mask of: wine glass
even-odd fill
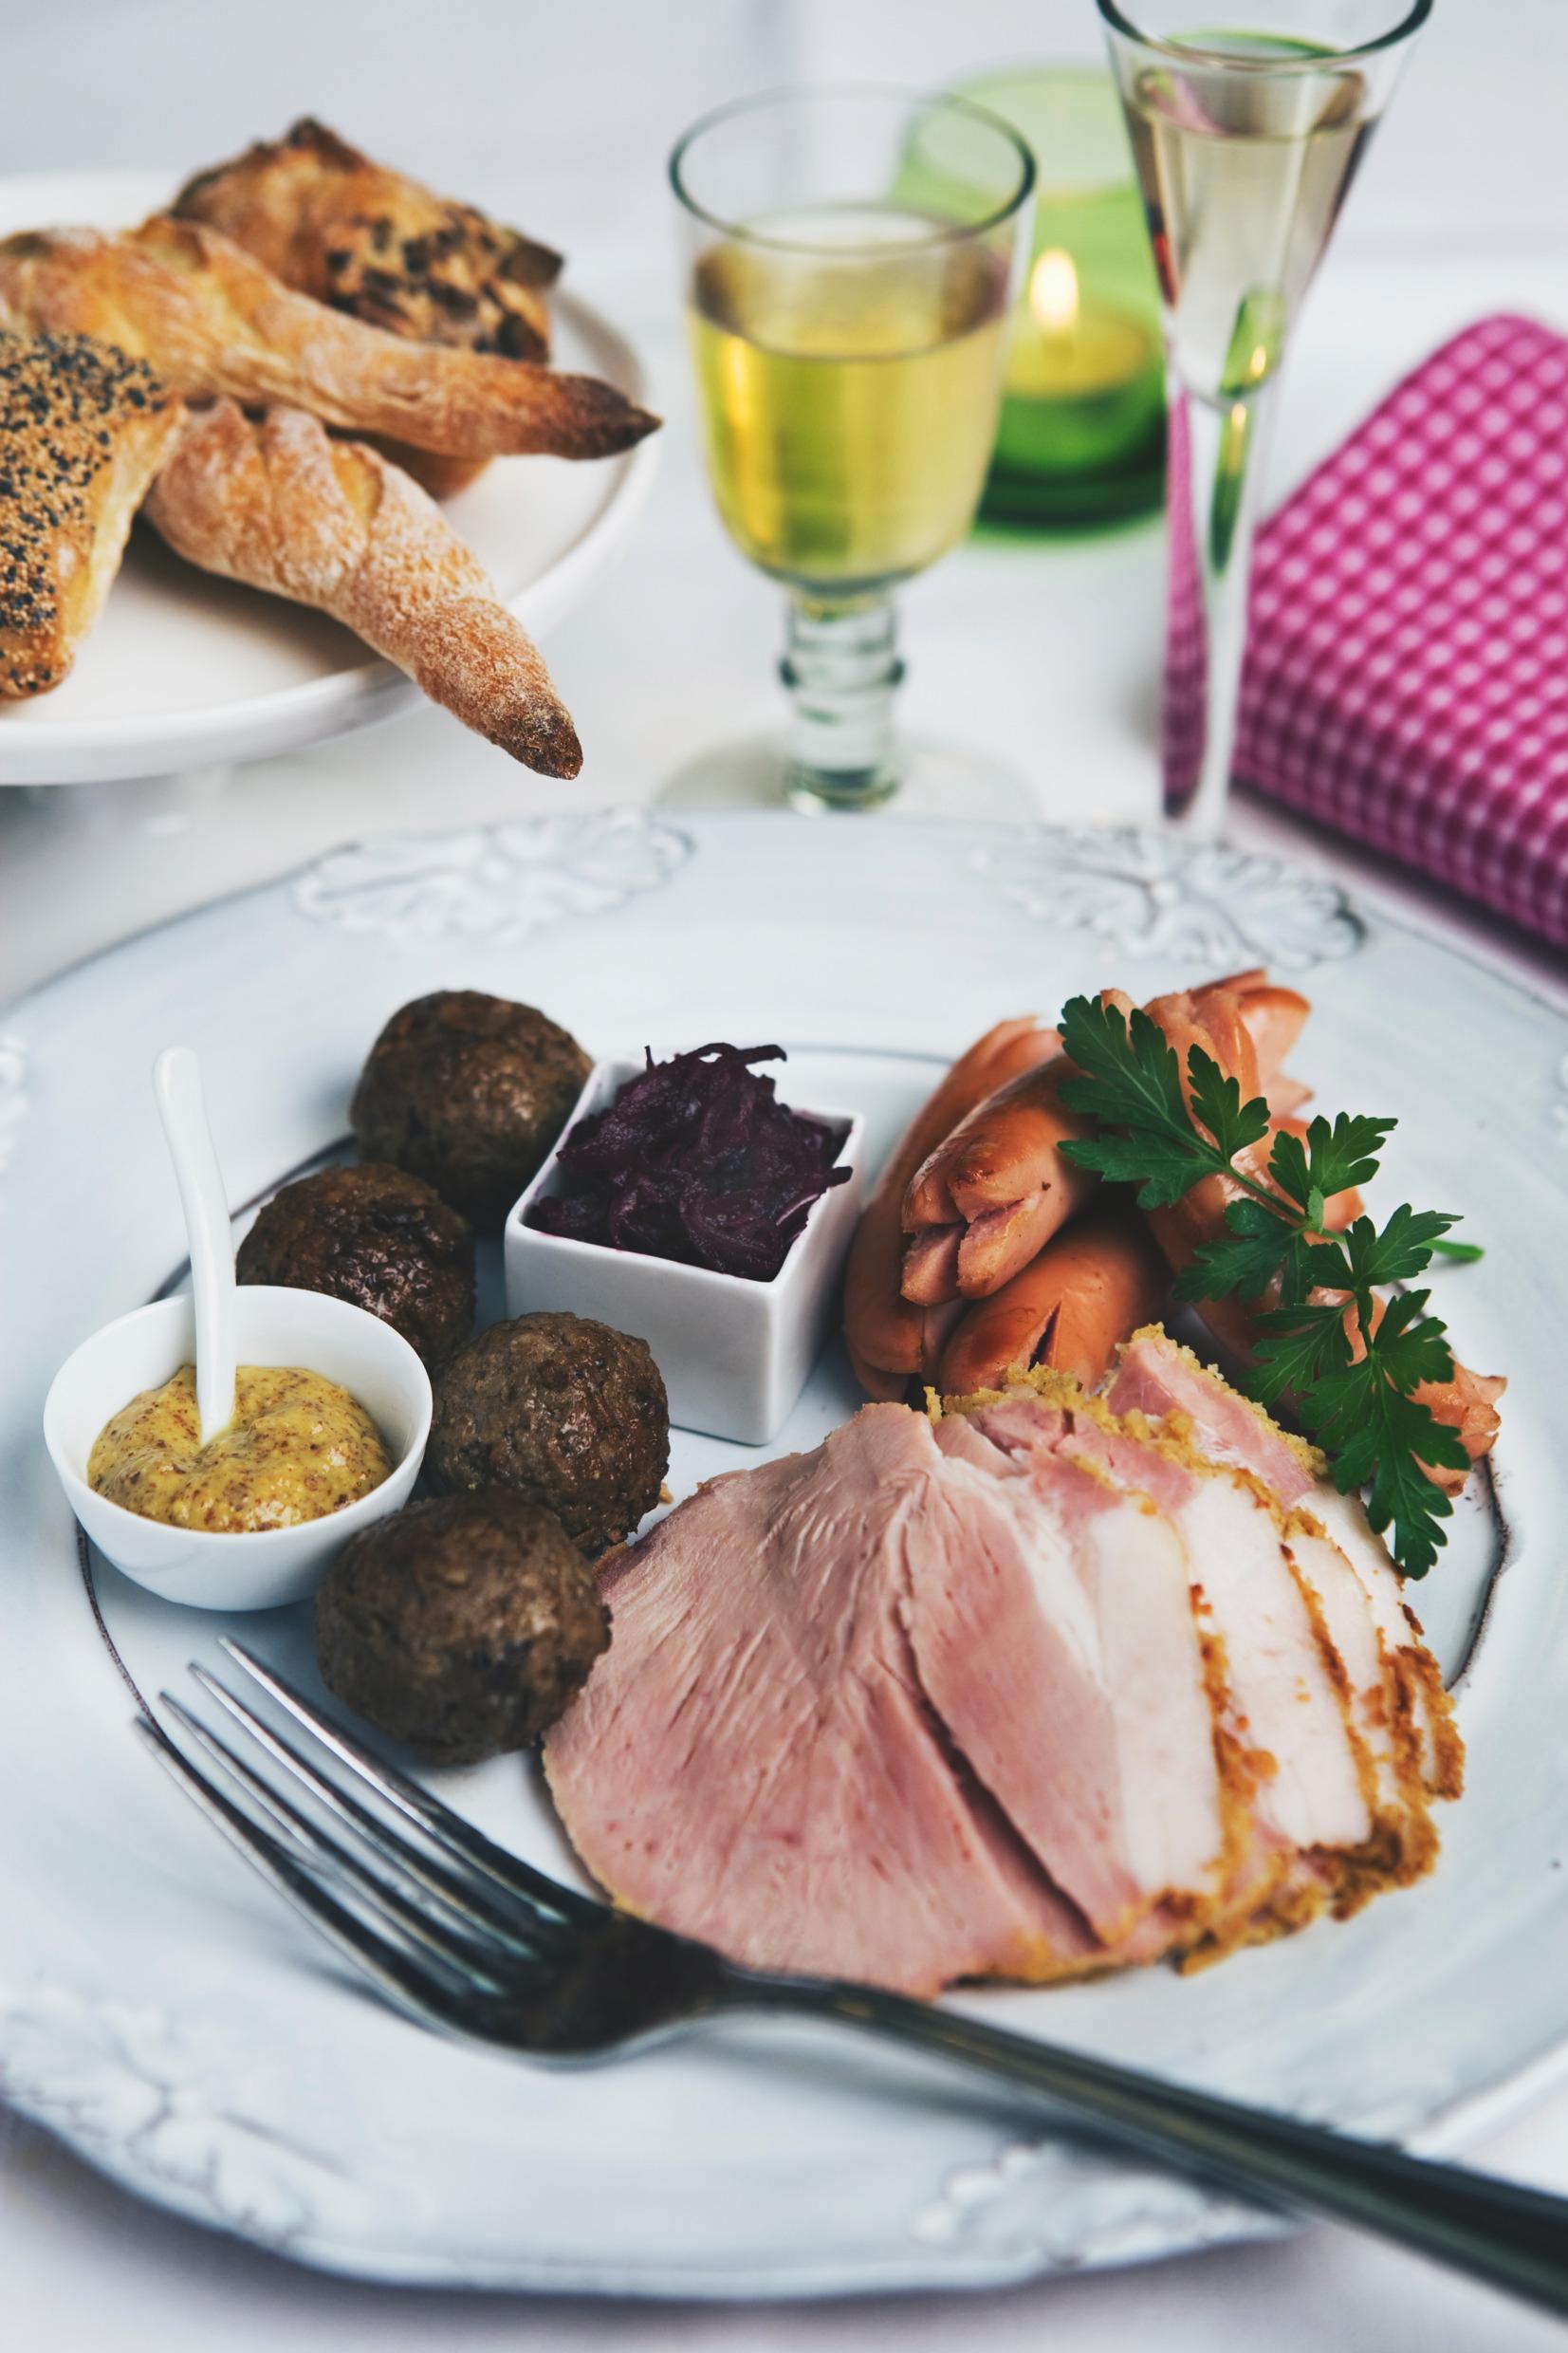
[[[743,555],[787,588],[787,636],[781,675],[791,697],[791,730],[774,787],[798,809],[865,809],[887,802],[904,780],[891,715],[901,675],[892,592],[963,538],[980,503],[996,428],[1016,271],[1025,252],[1035,168],[1026,143],[1001,119],[966,101],[872,87],[821,87],[745,99],[702,119],[676,145],[669,172],[682,212],[688,317],[710,483],[722,520]]]
[[[1218,834],[1225,815],[1246,629],[1247,589],[1257,499],[1279,373],[1297,314],[1412,40],[1431,12],[1429,0],[1248,0],[1242,29],[1190,31],[1191,0],[1098,0],[1127,118],[1164,300],[1169,367],[1171,573],[1163,739],[1166,816],[1200,839]]]

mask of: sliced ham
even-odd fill
[[[1436,1795],[1457,1797],[1463,1785],[1463,1747],[1436,1662],[1425,1645],[1419,1622],[1403,1600],[1402,1585],[1385,1546],[1369,1525],[1359,1498],[1336,1491],[1312,1449],[1283,1434],[1259,1407],[1238,1394],[1190,1351],[1157,1329],[1137,1333],[1124,1349],[1108,1398],[1116,1412],[1140,1411],[1157,1422],[1174,1416],[1208,1457],[1249,1472],[1264,1481],[1287,1510],[1296,1511],[1338,1547],[1365,1598],[1393,1678],[1391,1737],[1407,1722],[1413,1732],[1425,1783]]]
[[[957,1746],[1059,1887],[1081,1909],[1107,1948],[1118,1947],[1137,1923],[1162,1902],[1189,1913],[1212,1901],[1222,1884],[1225,1839],[1211,1712],[1181,1544],[1170,1524],[1073,1461],[1044,1459],[1028,1478],[996,1475],[996,1453],[962,1417],[937,1425],[944,1468],[926,1511],[904,1526],[911,1569],[907,1620],[921,1682]]]
[[[1283,1533],[1284,1546],[1337,1658],[1351,1720],[1370,1769],[1374,1830],[1363,1869],[1350,1868],[1343,1879],[1340,1910],[1349,1909],[1376,1888],[1382,1874],[1407,1884],[1429,1867],[1437,1844],[1416,1734],[1409,1708],[1403,1704],[1398,1671],[1383,1643],[1364,1590],[1344,1552],[1302,1514],[1289,1516]]]
[[[1156,1330],[1128,1344],[1107,1400],[1047,1370],[923,1417],[896,1403],[871,1405],[814,1451],[714,1480],[606,1568],[615,1636],[579,1700],[547,1739],[545,1768],[565,1826],[588,1868],[622,1904],[760,1967],[846,1976],[926,1993],[958,1978],[1004,1975],[1042,1982],[1167,1955],[1186,1965],[1358,1903],[1430,1868],[1434,1850],[1413,1695],[1423,1695],[1432,1757],[1459,1746],[1434,1668],[1364,1519],[1319,1489],[1315,1457]]]
[[[975,1421],[1002,1449],[1033,1465],[1055,1454],[1089,1464],[1125,1491],[1152,1499],[1181,1534],[1199,1625],[1211,1643],[1220,1674],[1214,1707],[1222,1743],[1246,1798],[1247,1832],[1233,1843],[1231,1883],[1205,1927],[1209,1951],[1298,1925],[1363,1872],[1374,1837],[1364,1757],[1348,1717],[1337,1659],[1281,1538],[1274,1513],[1250,1482],[1182,1459],[1178,1452],[1134,1436],[1090,1399],[1053,1413],[1037,1395],[1020,1394],[975,1413]]]
[[[617,1559],[603,1587],[613,1614],[614,1641],[544,1750],[550,1787],[569,1835],[591,1873],[627,1907],[759,1967],[846,1975],[925,1993],[959,1977],[997,1974],[1038,1979],[1080,1969],[1098,1957],[1095,1939],[968,1775],[933,1715],[915,1672],[903,1618],[910,1524],[922,1513],[941,1460],[927,1420],[898,1405],[872,1405],[813,1451],[714,1480]]]
[[[1408,1881],[1428,1867],[1435,1843],[1423,1771],[1421,1727],[1439,1719],[1451,1725],[1451,1712],[1432,1658],[1412,1637],[1391,1560],[1356,1500],[1340,1496],[1317,1473],[1314,1454],[1163,1334],[1141,1334],[1124,1349],[1111,1402],[1164,1418],[1200,1455],[1261,1480],[1287,1513],[1282,1532],[1289,1556],[1338,1659],[1355,1728],[1371,1767],[1380,1866]]]

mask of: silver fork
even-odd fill
[[[758,1973],[734,1965],[710,1948],[629,1917],[562,1885],[506,1850],[379,1758],[239,1644],[225,1639],[223,1650],[314,1742],[308,1751],[198,1663],[192,1675],[246,1736],[246,1754],[164,1693],[168,1713],[249,1801],[238,1804],[150,1717],[138,1718],[137,1732],[240,1853],[395,2005],[424,2025],[541,2061],[584,2061],[622,2055],[727,2011],[789,2013],[860,2029],[999,2078],[1044,2100],[1078,2126],[1275,2212],[1292,2212],[1362,2228],[1556,2312],[1568,2316],[1568,2200],[1247,2106],[1020,2036],[932,2005],[855,1984]],[[316,1812],[288,1795],[264,1759],[308,1793]]]

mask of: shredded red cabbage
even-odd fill
[[[563,1189],[534,1201],[529,1223],[544,1232],[765,1281],[777,1275],[814,1202],[828,1189],[848,1180],[850,1168],[835,1164],[843,1134],[778,1102],[774,1081],[749,1065],[787,1058],[777,1045],[742,1049],[717,1042],[656,1065],[649,1052],[644,1070],[624,1084],[608,1109],[581,1121],[556,1155]]]

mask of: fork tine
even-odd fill
[[[494,1972],[494,1948],[488,1956],[446,1932],[426,1913],[372,1871],[358,1856],[316,1824],[165,1690],[159,1699],[186,1732],[275,1819],[324,1869],[348,1881],[372,1909],[395,1925],[398,1934],[463,1980],[495,1992],[507,1992],[507,1980]]]
[[[463,2031],[457,1998],[399,1949],[377,1934],[323,1889],[302,1864],[295,1863],[276,1838],[254,1824],[193,1764],[154,1720],[144,1714],[134,1719],[137,1733],[186,1794],[208,1816],[257,1872],[305,1918],[317,1932],[374,1982],[390,2000],[421,2022],[453,2033]]]
[[[263,1720],[232,1690],[194,1659],[188,1669],[199,1685],[266,1750],[382,1859],[474,1928],[526,1954],[537,1954],[543,1941],[563,1935],[563,1923],[545,1914],[533,1899],[517,1890],[508,1892],[506,1906],[491,1900],[479,1881],[470,1885],[395,1834],[384,1821],[316,1768],[302,1751]]]
[[[607,1907],[566,1887],[493,1843],[428,1791],[362,1747],[335,1717],[316,1709],[287,1679],[267,1667],[230,1636],[219,1637],[222,1649],[308,1731],[388,1803],[415,1822],[448,1854],[455,1853],[510,1892],[554,1910],[564,1920],[588,1926],[601,1921]]]

